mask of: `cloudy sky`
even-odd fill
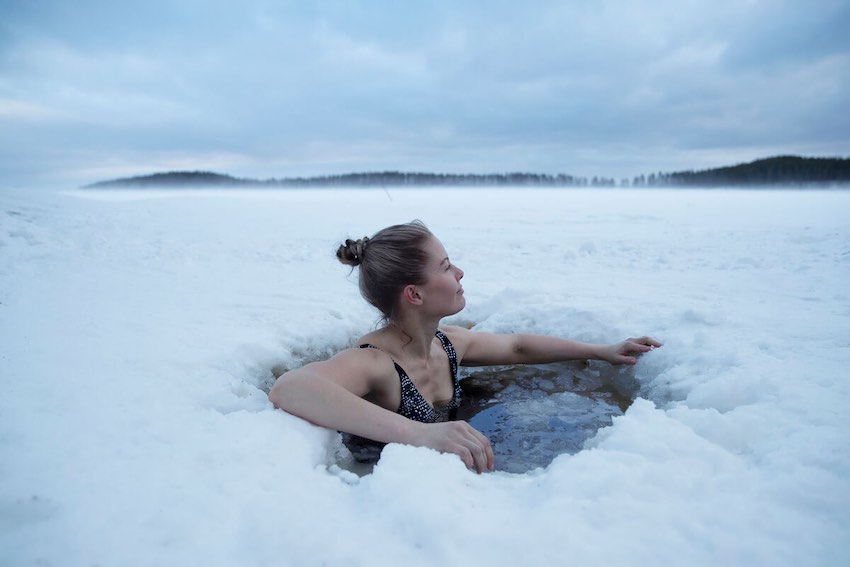
[[[721,166],[782,153],[850,157],[850,0],[686,0],[418,1],[154,0],[120,2],[113,0],[3,0],[0,22],[0,186],[81,184],[108,178],[178,169],[200,169],[261,178],[374,170],[477,172],[527,171],[622,178],[650,172]]]

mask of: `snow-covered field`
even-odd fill
[[[850,191],[451,190],[372,191],[67,192],[4,190],[0,193],[0,565],[185,565],[850,565]],[[346,347],[379,318],[358,295],[355,278],[332,257],[339,240],[415,218],[425,220],[464,271],[468,307],[450,322],[474,322],[482,330],[539,332],[601,342],[649,333],[666,343],[632,369],[641,389],[630,409],[589,441],[584,450],[527,474],[471,474],[455,456],[391,444],[372,474],[360,478],[338,467],[339,436],[271,408],[264,394],[276,365],[291,367]]]

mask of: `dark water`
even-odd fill
[[[489,438],[494,449],[496,470],[514,473],[522,473],[547,465],[560,454],[579,452],[586,440],[594,435],[599,428],[610,425],[614,416],[621,415],[633,401],[638,389],[632,368],[614,367],[604,363],[571,362],[557,364],[461,369],[460,378],[464,396],[458,415]],[[380,455],[380,445],[345,435],[345,443],[359,462],[339,463],[344,468],[362,475],[368,473]]]
[[[466,420],[490,439],[494,451],[497,470],[520,473],[546,466],[559,454],[579,452],[586,440],[594,435],[599,428],[610,425],[614,416],[621,415],[633,401],[638,387],[630,368],[615,368],[603,363],[572,362],[537,366],[519,366],[466,370],[461,382],[465,395],[458,417]]]

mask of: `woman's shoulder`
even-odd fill
[[[367,333],[363,335],[358,339],[354,342],[354,346],[351,348],[358,348],[362,345],[368,345],[375,346],[382,342],[382,329],[378,329]]]
[[[392,358],[378,346],[366,341],[359,341],[352,346],[344,350],[340,351],[326,362],[334,362],[341,365],[357,367],[362,369],[384,371],[386,366],[393,367]]]
[[[360,348],[358,344],[337,353],[329,359],[314,362],[309,365],[313,371],[341,384],[356,383],[363,385],[367,391],[382,390],[397,381],[395,367],[392,359],[384,352],[376,348]]]
[[[457,326],[453,325],[439,325],[438,330],[448,336],[454,336],[456,335],[461,336],[470,333],[470,330],[466,327]]]
[[[471,337],[471,331],[464,327],[448,325],[440,325],[438,329],[441,332],[447,337],[456,351],[461,354],[465,351]]]
[[[336,353],[331,357],[322,361],[318,361],[319,365],[331,368],[337,372],[350,372],[372,376],[394,373],[394,367],[393,360],[389,354],[381,348],[382,342],[380,333],[375,330],[360,337],[349,347]]]

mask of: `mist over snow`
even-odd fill
[[[642,565],[846,565],[850,559],[850,435],[848,364],[850,360],[850,193],[845,191],[453,190],[387,190],[366,191],[57,192],[4,190],[0,195],[0,555],[3,565],[462,565],[575,564]],[[454,455],[390,444],[372,474],[360,477],[337,466],[345,454],[337,435],[272,408],[265,396],[275,366],[293,367],[349,346],[379,318],[359,296],[355,278],[332,257],[339,240],[419,217],[441,238],[455,263],[463,268],[468,308],[450,320],[490,331],[529,331],[603,342],[649,333],[666,343],[629,370],[638,387],[634,404],[588,440],[583,450],[526,474],[471,474]]]

